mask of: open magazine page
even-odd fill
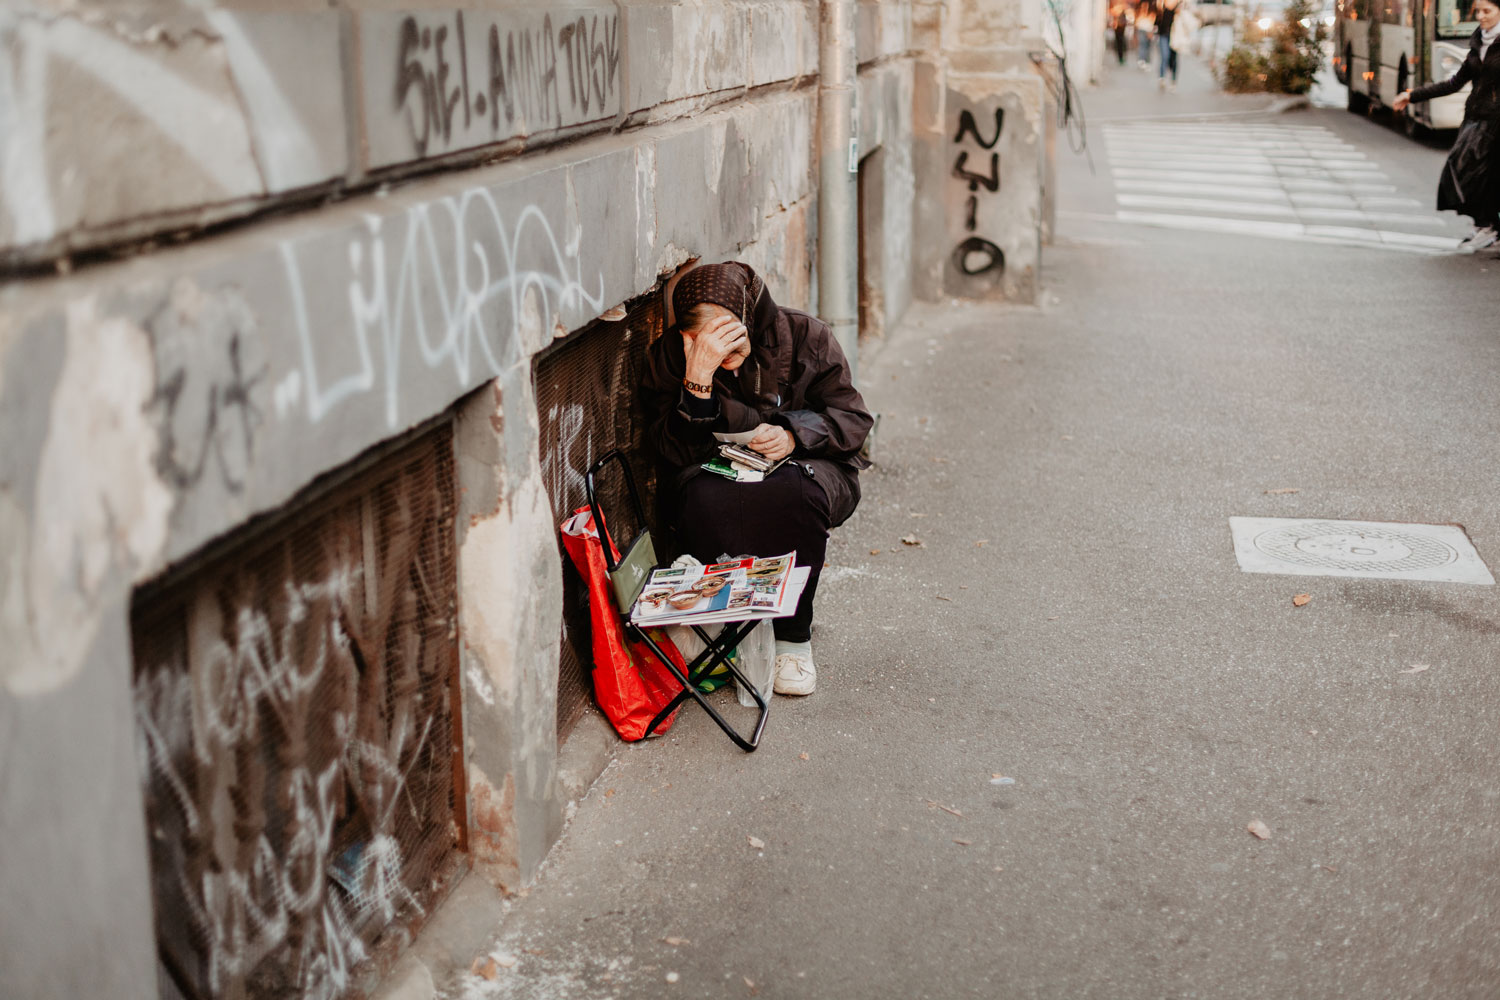
[[[795,551],[781,556],[744,559],[690,568],[677,567],[655,571],[643,589],[631,616],[632,622],[642,625],[686,624],[754,617],[770,617],[782,614],[795,561]]]

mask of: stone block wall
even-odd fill
[[[818,27],[814,0],[791,0],[444,5],[347,0],[333,4],[232,2],[217,6],[167,2],[125,7],[94,0],[73,4],[23,0],[0,13],[0,265],[47,265],[68,254],[110,248],[244,216],[266,208],[305,204],[412,174],[525,151],[644,123],[670,121],[775,85],[794,87],[817,73]]]

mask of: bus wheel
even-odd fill
[[[1408,109],[1402,116],[1402,127],[1406,136],[1415,139],[1420,139],[1425,137],[1428,131],[1427,127],[1416,118]]]
[[[1347,110],[1356,114],[1367,114],[1370,107],[1370,100],[1368,96],[1357,92],[1351,84],[1347,89]]]

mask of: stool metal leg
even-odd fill
[[[644,630],[633,625],[628,626],[634,636],[640,638],[683,686],[683,690],[653,718],[646,731],[647,737],[688,698],[693,698],[734,743],[746,752],[753,752],[758,746],[769,712],[768,702],[729,659],[729,655],[762,620],[753,619],[748,621],[727,623],[718,636],[710,637],[700,628],[694,627],[706,644],[705,649],[689,664],[685,675]],[[738,682],[749,690],[758,707],[758,716],[751,736],[747,739],[739,734],[706,699],[697,687],[697,681],[717,667],[721,662]]]

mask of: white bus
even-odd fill
[[[1391,107],[1398,92],[1438,80],[1448,79],[1457,69],[1467,54],[1469,38],[1478,25],[1471,15],[1472,0],[1338,0],[1334,33],[1334,66],[1338,80],[1346,85],[1349,111],[1364,113],[1373,105]],[[1455,129],[1462,123],[1464,102],[1469,92],[1468,85],[1457,94],[1427,102],[1410,104],[1402,119],[1409,134],[1423,127],[1436,130]]]

